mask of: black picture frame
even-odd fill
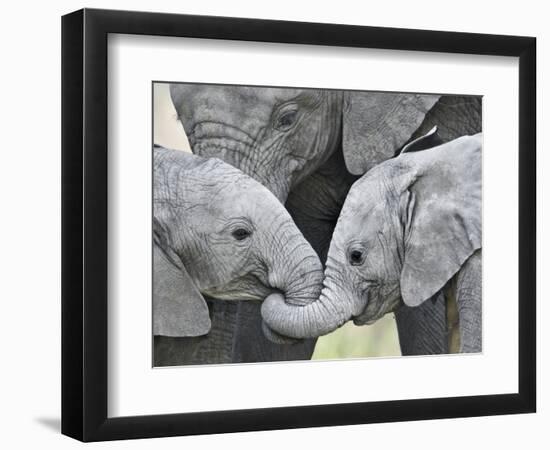
[[[536,38],[530,37],[480,34],[233,18],[84,9],[62,17],[62,433],[83,441],[93,441],[308,427],[448,418],[535,412],[536,406],[536,55]],[[517,393],[460,397],[273,408],[107,418],[107,192],[107,38],[109,33],[301,44],[507,56],[519,57],[519,290],[519,384]]]

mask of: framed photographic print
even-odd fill
[[[86,9],[62,17],[63,190],[62,433],[84,441],[89,441],[535,412],[535,129],[535,38],[523,37]]]

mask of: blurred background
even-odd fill
[[[372,325],[359,327],[350,322],[331,333],[318,339],[312,359],[328,359],[374,357],[379,356],[397,356],[401,355],[395,322],[394,314],[389,314]],[[155,83],[153,87],[154,91],[153,99],[154,107],[153,115],[154,143],[170,148],[185,151],[191,151],[182,126],[179,122],[169,95],[168,84],[164,83]]]

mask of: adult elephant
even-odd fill
[[[170,90],[172,101],[189,140],[193,152],[205,157],[217,157],[237,167],[266,186],[283,202],[303,234],[324,262],[335,225],[347,192],[356,179],[375,165],[394,156],[403,145],[438,125],[443,141],[481,131],[481,101],[480,97],[426,95],[308,89],[273,88],[192,84],[171,84]],[[259,329],[254,335],[240,326],[241,318],[249,325],[261,323],[260,304],[240,303],[221,313],[237,315],[231,335],[235,343],[232,360],[237,362],[274,360],[275,353],[287,360],[311,358],[316,340],[308,340],[300,346],[279,346],[266,339]],[[402,354],[447,353],[447,332],[445,328],[445,309],[437,302],[426,302],[419,308],[404,308],[396,316]]]

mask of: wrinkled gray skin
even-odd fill
[[[217,157],[240,169],[266,186],[283,202],[303,234],[324,262],[336,221],[349,188],[358,177],[377,164],[395,155],[403,145],[421,135],[437,124],[444,142],[465,134],[473,134],[481,130],[481,98],[468,97],[269,88],[183,84],[172,84],[169,89],[179,118],[189,139],[193,152],[206,157]],[[230,310],[214,311],[213,315],[228,315],[234,319],[226,330],[237,345],[233,347],[231,359],[239,362],[276,360],[285,352],[284,360],[310,359],[316,340],[307,340],[302,347],[286,346],[284,350],[264,338],[259,329],[244,332],[238,325],[243,316],[247,322],[261,323],[259,305],[240,303],[229,306]],[[398,313],[397,324],[403,354],[445,353],[447,349],[445,330],[445,309],[427,302],[425,306]]]
[[[280,333],[298,338],[318,336],[332,331],[350,319],[359,325],[373,323],[387,313],[397,310],[402,304],[412,308],[419,307],[441,292],[447,303],[456,302],[460,344],[457,350],[461,352],[481,352],[481,134],[459,138],[433,148],[400,155],[375,167],[354,184],[347,197],[334,232],[327,259],[323,291],[318,301],[303,307],[286,305],[283,298],[276,293],[267,298],[262,307],[263,316],[269,326]],[[451,333],[456,323],[446,323]],[[451,303],[448,313],[451,318]]]
[[[153,299],[153,321],[155,340],[155,365],[230,362],[224,340],[219,338],[226,332],[226,324],[218,315],[210,313],[204,297],[210,298],[210,309],[225,311],[221,301],[261,301],[274,291],[282,292],[290,303],[301,304],[313,301],[320,294],[323,273],[321,263],[317,255],[297,228],[287,211],[269,190],[237,169],[215,158],[206,159],[183,152],[154,147],[154,188],[153,251],[154,258]],[[172,353],[171,341],[179,339],[191,339],[194,345],[185,347],[184,356]],[[259,333],[258,325],[243,318],[240,323],[243,330],[250,328]]]

